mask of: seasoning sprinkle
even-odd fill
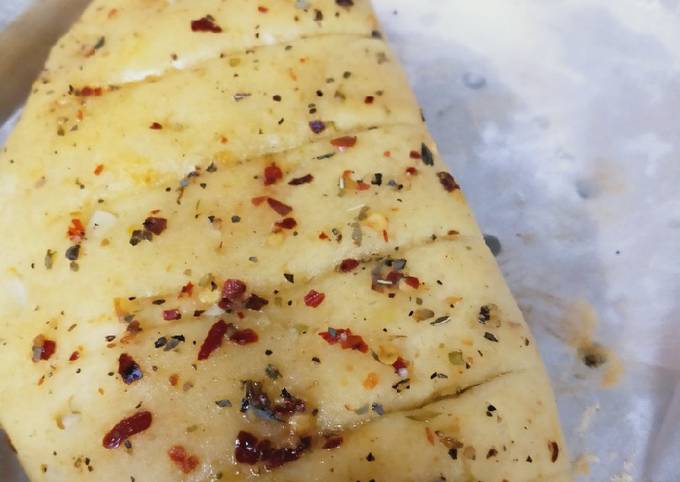
[[[268,364],[265,369],[266,374],[270,379],[275,380],[280,379],[281,375],[280,371],[273,365],[272,364]]]
[[[421,143],[421,148],[420,155],[425,165],[432,166],[434,165],[434,160],[432,152],[429,148],[425,143]]]
[[[299,185],[312,182],[314,178],[312,174],[306,174],[306,175],[296,178],[293,179],[288,182],[289,185]]]
[[[44,264],[46,269],[50,270],[53,266],[54,256],[56,253],[56,251],[49,249],[47,249],[44,260]]]
[[[462,351],[458,350],[457,351],[453,351],[448,353],[448,357],[449,361],[452,365],[463,365],[464,361]]]
[[[396,383],[392,385],[392,388],[398,392],[396,393],[401,393],[403,390],[410,389],[410,380],[409,378],[405,378]]]
[[[320,120],[314,120],[309,122],[309,126],[312,131],[316,134],[320,133],[326,129],[326,126],[324,122]]]
[[[554,463],[557,461],[559,454],[559,447],[556,441],[550,441],[548,444],[549,449],[551,454],[551,462]]]
[[[175,335],[170,338],[165,345],[163,349],[163,351],[170,351],[176,347],[180,342],[185,342],[185,337],[182,335]]]
[[[80,250],[80,246],[81,245],[78,244],[71,246],[66,250],[65,255],[66,259],[70,260],[71,261],[75,261],[79,258]]]
[[[437,317],[434,321],[430,322],[430,325],[434,326],[443,324],[447,323],[451,321],[451,317],[447,315]]]

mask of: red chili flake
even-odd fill
[[[421,159],[421,153],[415,150],[411,150],[409,154],[409,157],[412,159]]]
[[[408,285],[415,289],[418,289],[420,285],[420,280],[416,277],[411,276],[407,276],[404,278],[404,282]]]
[[[74,361],[78,360],[80,355],[78,351],[73,351],[69,358],[69,361]]]
[[[385,242],[389,242],[389,237],[387,231],[383,229],[382,232],[383,238]]]
[[[268,300],[265,299],[253,293],[246,299],[244,307],[248,309],[255,311],[260,311],[264,306],[268,304]]]
[[[176,386],[178,383],[179,379],[179,375],[175,373],[169,376],[168,380],[171,386]]]
[[[269,9],[267,7],[263,6],[258,6],[258,11],[262,13],[267,13]]]
[[[391,153],[388,149],[387,151],[384,151],[383,156],[386,157],[391,157]]]
[[[285,218],[279,222],[274,223],[278,228],[287,229],[289,230],[294,228],[298,225],[295,219],[290,217]]]
[[[357,350],[365,354],[368,350],[368,345],[364,341],[362,337],[357,335],[348,335],[346,340],[341,340],[341,347],[344,349],[348,349]]]
[[[81,96],[101,96],[102,94],[102,88],[100,87],[94,87],[86,86],[77,91],[76,89],[76,95]]]
[[[307,174],[303,176],[298,178],[295,178],[288,182],[289,185],[299,185],[312,182],[314,178],[312,174]]]
[[[164,127],[159,123],[157,122],[153,122],[149,127],[151,129],[156,130],[160,130]]]
[[[229,336],[230,341],[232,341],[240,345],[244,345],[257,342],[259,338],[257,334],[254,330],[248,328],[241,330],[237,330]]]
[[[244,282],[236,279],[229,279],[224,282],[222,293],[222,297],[218,304],[218,306],[226,311],[232,308],[233,302],[241,298],[246,290],[246,286]]]
[[[227,279],[224,283],[222,291],[222,296],[226,298],[235,299],[239,298],[245,293],[246,289],[245,283],[240,280],[234,279]]]
[[[367,96],[366,96],[364,100],[364,103],[368,104],[372,104],[374,100],[374,96],[369,96],[371,95]]]
[[[251,199],[251,203],[255,206],[258,206],[268,199],[268,197],[266,196],[259,196]]]
[[[148,411],[142,411],[136,413],[133,415],[118,422],[103,438],[103,446],[108,449],[113,449],[118,447],[128,438],[149,428],[152,422],[152,414]]]
[[[361,180],[357,181],[357,189],[360,191],[362,191],[370,189],[370,185]]]
[[[281,394],[285,401],[276,404],[273,408],[274,412],[280,415],[286,416],[288,417],[296,413],[301,413],[306,411],[306,405],[305,401],[294,396],[287,390],[284,388],[281,393]]]
[[[297,446],[293,447],[275,448],[271,448],[270,445],[263,445],[262,449],[262,459],[264,462],[266,469],[270,470],[285,464],[299,459],[302,455],[311,445],[311,437],[307,436],[301,438]]]
[[[83,239],[85,235],[85,229],[81,221],[77,218],[73,218],[70,225],[69,225],[67,233],[70,240],[74,243],[80,243]]]
[[[318,238],[322,240],[329,239],[328,235],[324,232],[321,232],[318,237]]]
[[[258,443],[258,439],[251,433],[244,431],[240,431],[235,442],[235,458],[237,462],[253,465],[259,460],[261,454],[257,447]]]
[[[320,133],[326,129],[326,126],[324,122],[320,120],[314,120],[309,122],[309,126],[312,131],[316,134]]]
[[[169,321],[178,320],[182,318],[181,312],[177,309],[172,309],[168,310],[164,310],[163,313],[163,318],[165,321]]]
[[[198,360],[203,360],[208,358],[213,351],[221,346],[224,335],[229,327],[229,325],[222,320],[220,320],[213,324],[210,329],[206,338],[200,348],[198,355]]]
[[[358,350],[363,353],[368,352],[368,345],[366,344],[361,336],[352,334],[351,329],[338,329],[330,328],[325,332],[318,333],[327,342],[332,345],[340,342],[341,348],[346,349]]]
[[[334,449],[342,445],[343,441],[343,437],[341,436],[336,436],[338,437],[333,437],[327,438],[323,446],[321,447],[324,449]]]
[[[408,367],[408,363],[402,357],[398,357],[397,359],[392,365],[396,373],[398,374],[401,369],[404,369]]]
[[[341,334],[343,333],[347,333],[349,329],[339,329],[330,328],[326,331],[318,334],[327,342],[332,345],[337,343]]]
[[[408,167],[405,171],[408,175],[415,175],[419,172],[418,171],[415,167],[410,166],[412,167]]]
[[[45,338],[43,335],[39,335],[34,338],[33,342],[32,353],[32,358],[33,362],[37,362],[41,360],[49,360],[51,356],[55,353],[56,349],[56,342]]]
[[[283,173],[281,169],[274,163],[270,164],[270,165],[265,167],[264,172],[264,185],[270,185],[275,183],[279,181],[283,177]]]
[[[168,450],[168,456],[184,474],[188,474],[194,470],[199,464],[199,460],[197,456],[188,454],[182,445],[175,445]]]
[[[390,282],[393,286],[396,285],[403,276],[402,274],[395,270],[392,270],[386,275],[384,279]]]
[[[456,182],[451,174],[445,171],[436,173],[439,179],[441,184],[447,192],[452,192],[460,188],[460,187]]]
[[[319,306],[323,302],[325,298],[325,294],[316,291],[312,289],[304,297],[304,302],[306,306],[315,308]]]
[[[358,267],[359,263],[359,261],[355,259],[349,258],[342,260],[338,268],[340,272],[347,272],[351,271],[357,267]]]
[[[139,366],[132,357],[125,353],[124,353],[119,356],[119,365],[118,372],[122,378],[125,384],[130,384],[142,378],[143,374]]]
[[[338,138],[332,139],[330,142],[333,146],[341,148],[347,148],[352,147],[356,144],[357,138],[356,136],[343,136]]]
[[[254,435],[245,431],[240,431],[235,441],[235,458],[237,462],[253,465],[260,461],[264,462],[265,467],[269,470],[273,469],[282,465],[299,459],[303,453],[311,446],[311,437],[302,437],[296,447],[291,447],[275,448],[269,439],[264,439],[260,440]]]
[[[104,165],[102,164],[100,164],[96,166],[94,171],[94,175],[99,176],[102,172],[104,168]]]
[[[293,208],[271,197],[267,197],[267,201],[270,207],[280,215],[285,216],[289,214]]]
[[[180,294],[179,296],[181,297],[185,295],[189,297],[191,297],[193,293],[193,291],[194,285],[190,282],[189,282],[181,288]]]
[[[215,19],[211,15],[207,15],[197,20],[191,20],[191,30],[194,32],[207,32],[218,33],[222,32],[222,28],[215,23]]]
[[[159,217],[147,217],[143,223],[144,228],[149,231],[155,235],[160,235],[167,227],[167,219]]]

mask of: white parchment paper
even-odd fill
[[[553,382],[577,480],[600,482],[680,482],[680,0],[374,0],[393,47],[405,66],[432,131],[457,180],[461,184],[485,233],[495,236],[502,246],[498,261],[535,334]],[[607,361],[597,369],[585,366],[579,347],[600,343]],[[0,482],[19,480],[8,455],[0,450]],[[0,0],[6,11],[13,11],[7,5],[26,1]]]
[[[535,333],[555,387],[564,430],[581,480],[679,482],[680,478],[680,325],[680,3],[636,0],[599,1],[457,0],[420,2],[387,0],[376,2],[391,39],[408,72],[436,140],[467,195],[484,231],[498,237],[503,248],[498,260]],[[586,339],[604,344],[610,351],[608,363],[596,369],[586,367],[574,346]]]

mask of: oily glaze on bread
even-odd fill
[[[383,40],[368,1],[96,0],[53,52],[16,129],[0,156],[1,226],[0,253],[0,420],[33,480],[209,481],[220,480],[531,481],[569,480],[568,462],[551,390],[531,336],[453,177],[447,172],[394,55]]]

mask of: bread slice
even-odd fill
[[[568,458],[551,390],[532,337],[453,177],[447,172],[396,58],[386,44],[367,0],[174,0],[95,0],[81,19],[55,47],[14,132],[0,156],[0,253],[0,418],[31,480],[234,481],[254,478],[276,481],[570,481]]]

